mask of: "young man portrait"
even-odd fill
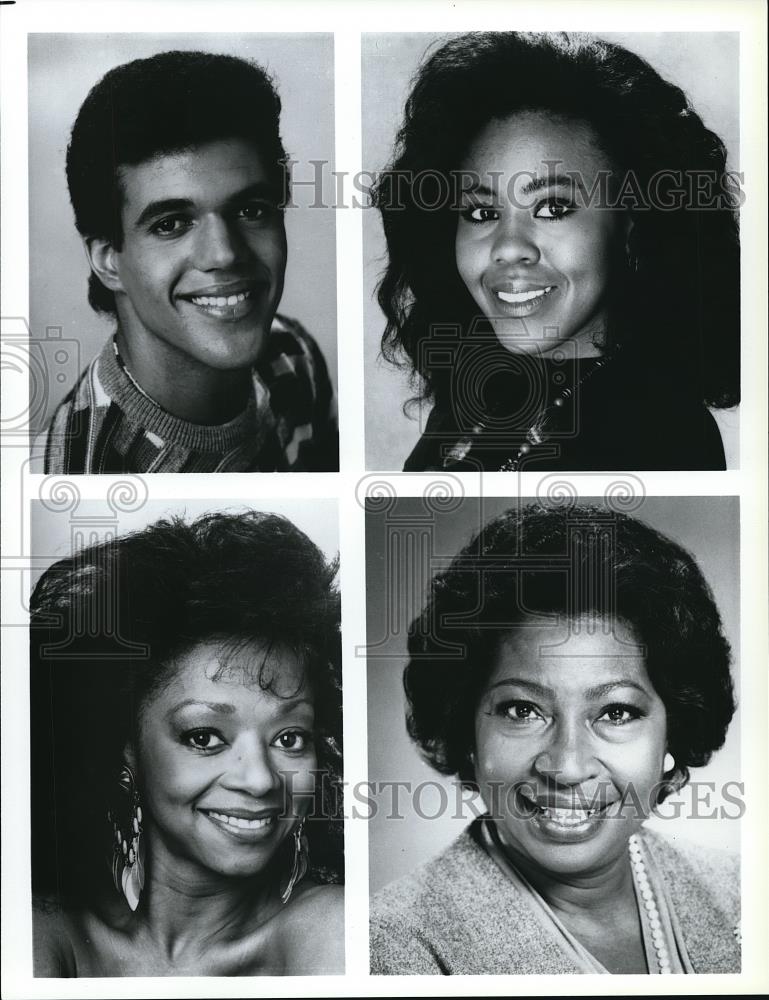
[[[113,332],[54,411],[34,450],[47,474],[98,473],[282,471],[335,471],[338,467],[336,408],[328,367],[317,343],[300,323],[279,313],[288,256],[285,219],[290,201],[290,165],[280,131],[281,101],[269,72],[249,59],[197,50],[169,50],[118,65],[95,84],[81,106],[71,132],[65,161],[69,196],[90,269],[87,300],[94,311],[112,320]]]

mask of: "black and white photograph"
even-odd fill
[[[371,498],[367,512],[368,664],[370,812],[371,972],[378,975],[633,974],[739,973],[740,969],[740,822],[745,809],[736,711],[739,670],[739,509],[734,497],[585,499],[564,493],[556,500]]]
[[[740,265],[737,212],[741,204],[739,109],[739,36],[735,33],[602,33],[489,31],[460,34],[363,34],[364,165],[376,178],[364,231],[366,354],[366,459],[369,470],[720,470],[738,465],[737,407],[740,397]]]
[[[297,997],[751,995],[769,994],[769,669],[769,309],[766,3],[745,0],[0,0],[0,483],[1,996],[10,1000]]]
[[[310,163],[334,164],[333,35],[43,35],[29,39],[30,203],[30,330],[47,364],[33,455],[47,474],[338,470],[335,227],[329,192]],[[303,180],[292,201],[292,172]],[[306,187],[308,173],[319,180],[317,192]]]
[[[267,511],[210,504],[146,503],[118,516],[106,502],[82,501],[68,506],[36,505],[32,513],[33,543],[40,567],[31,597],[30,639],[33,936],[35,976],[61,978],[147,976],[323,976],[344,972],[344,862],[341,806],[342,706],[335,501],[282,503]]]

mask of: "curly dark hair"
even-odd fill
[[[590,613],[611,615],[629,625],[645,651],[645,663],[652,684],[667,709],[668,744],[681,784],[689,779],[689,767],[706,765],[713,752],[722,746],[735,706],[730,669],[730,650],[711,591],[693,557],[676,543],[633,517],[585,504],[563,509],[533,505],[510,509],[490,521],[455,558],[449,568],[434,577],[426,606],[410,626],[408,647],[410,659],[404,673],[408,730],[429,763],[443,774],[454,775],[473,785],[474,713],[500,642],[517,626],[538,613],[557,613],[571,619]]]
[[[707,405],[732,406],[739,400],[739,247],[736,210],[740,199],[739,184],[726,168],[727,151],[721,139],[705,126],[681,89],[662,78],[645,60],[620,46],[587,36],[556,33],[482,32],[453,37],[428,57],[415,76],[391,165],[372,187],[372,200],[382,215],[389,262],[378,288],[378,300],[387,320],[381,348],[386,359],[411,371],[418,398],[449,402],[450,375],[431,364],[425,348],[431,327],[469,328],[478,310],[457,271],[455,259],[456,200],[446,196],[472,142],[487,123],[521,111],[543,111],[587,123],[618,177],[633,179],[633,190],[653,195],[620,203],[634,220],[631,237],[635,271],[628,268],[621,289],[614,289],[609,335],[613,344],[633,342],[654,365],[662,356]],[[703,185],[694,197],[687,193],[685,183]]]
[[[34,892],[69,903],[86,902],[110,886],[109,848],[112,832],[106,818],[127,741],[135,742],[141,708],[173,674],[176,658],[204,641],[222,642],[220,661],[225,669],[232,653],[255,641],[266,650],[252,681],[271,691],[274,669],[267,666],[271,648],[288,649],[302,664],[313,695],[316,721],[317,791],[307,828],[313,874],[321,882],[340,882],[343,877],[342,812],[342,704],[337,561],[328,562],[314,543],[284,516],[251,512],[243,514],[210,513],[188,524],[180,518],[161,520],[143,530],[94,544],[51,566],[37,583],[31,598],[32,869]]]
[[[120,166],[137,164],[222,139],[241,138],[257,143],[278,203],[287,197],[289,181],[285,152],[280,135],[281,101],[267,72],[254,63],[234,56],[197,51],[169,51],[115,67],[96,83],[84,101],[73,126],[67,151],[66,172],[77,229],[83,237],[107,238],[118,251],[123,242],[122,213],[123,194],[119,176]],[[91,273],[88,294],[90,305],[96,310],[116,315],[114,294]]]

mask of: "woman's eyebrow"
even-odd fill
[[[629,678],[622,678],[605,683],[588,689],[585,694],[588,699],[599,699],[609,694],[614,690],[618,688],[633,688],[647,697],[649,696],[649,691],[639,683]]]
[[[306,707],[314,711],[314,703],[309,697],[303,696],[297,696],[297,697],[285,700],[281,699],[280,707],[277,714],[282,715],[288,714],[298,708]]]
[[[522,195],[528,195],[543,189],[559,187],[572,187],[574,183],[574,178],[564,174],[551,174],[549,173],[543,176],[532,178],[521,190]]]
[[[173,715],[179,711],[189,706],[202,707],[214,712],[221,714],[230,715],[234,714],[236,710],[233,704],[203,701],[196,699],[187,699],[172,707],[166,714],[167,718]]]
[[[492,198],[496,197],[496,192],[486,185],[471,181],[468,185],[463,185],[461,192],[463,194],[467,194],[480,195]]]
[[[536,682],[514,677],[509,677],[499,680],[488,687],[488,692],[502,686],[511,685],[526,689],[540,696],[549,696],[553,695],[553,690]]]
[[[633,688],[648,698],[650,692],[631,678],[620,678],[589,688],[582,693],[587,700],[593,700],[602,698],[618,688]],[[511,685],[528,690],[542,697],[552,696],[556,693],[552,689],[533,681],[511,676],[500,680],[489,686],[488,691],[491,691],[501,686]]]

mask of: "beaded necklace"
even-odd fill
[[[597,372],[603,369],[615,359],[618,349],[612,354],[599,358],[573,387],[562,390],[552,403],[543,409],[526,433],[524,442],[519,448],[515,456],[509,456],[500,464],[499,471],[518,471],[522,459],[530,452],[532,447],[545,443],[549,435],[550,425],[558,412],[579,388],[586,384]]]
[[[616,359],[621,345],[617,345],[611,353],[597,359],[574,385],[560,391],[550,404],[542,409],[524,435],[524,441],[515,454],[511,454],[500,463],[498,471],[518,471],[522,459],[535,447],[547,441],[550,435],[554,421],[568,400],[598,372],[604,369]],[[480,437],[487,429],[487,425],[482,421],[477,421],[466,434],[452,447],[443,460],[443,468],[449,468],[455,464],[464,461]]]

